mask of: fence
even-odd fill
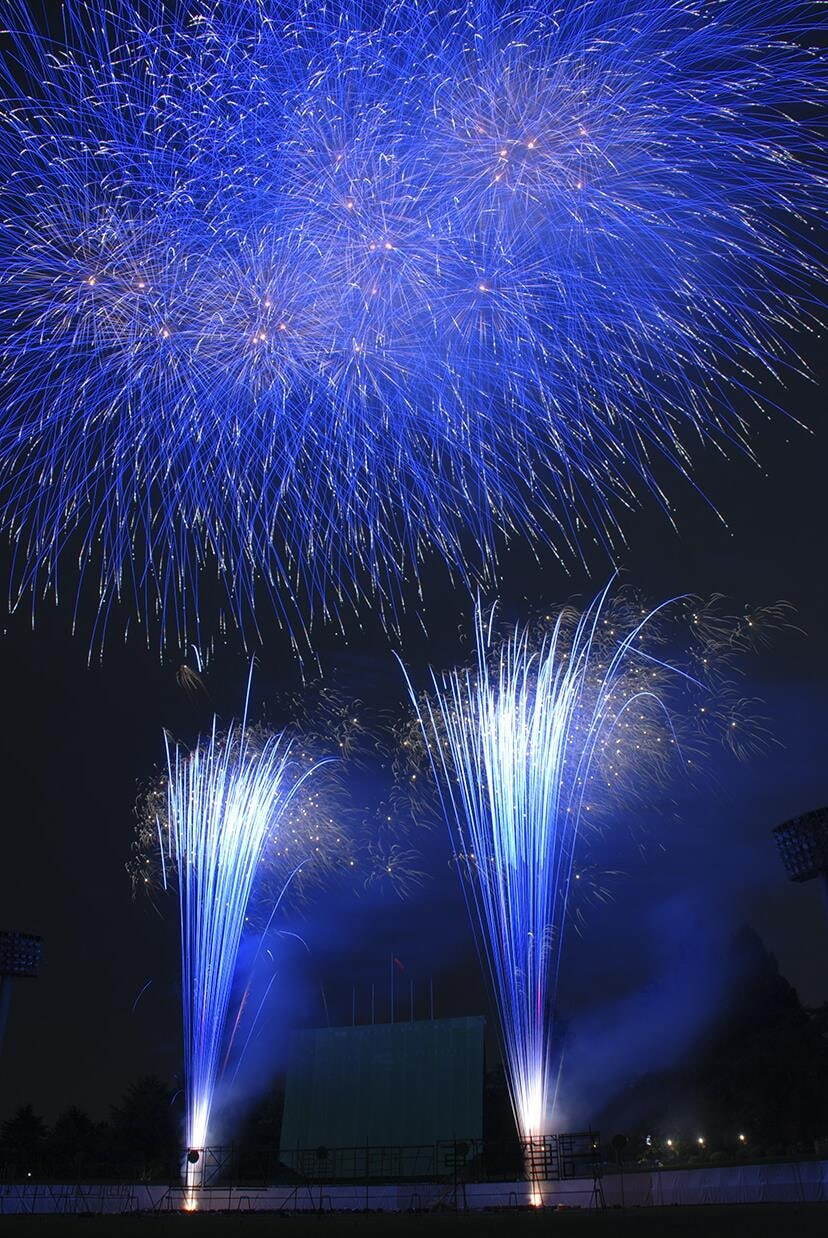
[[[232,1147],[213,1147],[188,1151],[183,1174],[187,1183],[198,1188],[225,1186],[266,1186],[301,1182],[315,1184],[380,1181],[392,1184],[421,1181],[483,1183],[502,1179],[556,1182],[578,1178],[598,1178],[601,1174],[602,1158],[599,1135],[594,1131],[545,1136],[525,1141],[501,1144],[478,1140],[452,1140],[420,1145],[375,1145],[304,1148],[260,1152]]]
[[[390,1183],[422,1182],[557,1181],[599,1176],[602,1159],[599,1136],[593,1132],[552,1135],[520,1143],[516,1139],[506,1143],[478,1139],[446,1140],[420,1145],[374,1145],[283,1149],[242,1145],[215,1146],[189,1150],[166,1161],[142,1164],[113,1162],[54,1161],[27,1159],[18,1164],[0,1164],[0,1186],[74,1183],[112,1186],[135,1183],[148,1185],[210,1187],[264,1187],[281,1185],[377,1182]]]
[[[601,1203],[594,1178],[580,1178],[555,1182],[510,1180],[473,1183],[456,1180],[390,1184],[375,1182],[337,1184],[296,1181],[293,1185],[205,1187],[188,1195],[181,1187],[137,1183],[114,1186],[28,1183],[0,1184],[0,1215],[27,1213],[109,1213],[177,1211],[194,1202],[199,1211],[265,1211],[285,1213],[352,1211],[427,1211],[451,1208],[473,1211],[482,1209],[525,1207],[532,1203],[555,1207],[561,1205],[589,1208]],[[703,1204],[828,1203],[828,1160],[678,1170],[666,1169],[626,1174],[608,1173],[600,1184],[609,1206],[683,1206]]]

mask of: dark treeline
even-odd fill
[[[180,1177],[184,1156],[181,1140],[184,1122],[183,1094],[156,1077],[147,1075],[130,1085],[120,1103],[112,1106],[108,1119],[95,1122],[85,1111],[74,1105],[61,1113],[51,1127],[28,1105],[22,1107],[0,1125],[0,1181],[51,1181],[96,1182],[123,1181],[175,1183]],[[284,1089],[277,1087],[264,1096],[239,1123],[233,1148],[213,1150],[217,1159],[228,1156],[227,1166],[257,1178],[277,1165]]]
[[[79,1107],[70,1107],[49,1127],[30,1105],[21,1108],[0,1126],[0,1180],[107,1180],[128,1177],[137,1180],[173,1181],[180,1157],[179,1148],[182,1116],[178,1096],[156,1077],[145,1077],[132,1084],[119,1104],[112,1106],[108,1120],[95,1122]]]
[[[623,1158],[628,1163],[713,1163],[738,1159],[828,1155],[828,1007],[805,1010],[794,988],[780,973],[776,961],[753,930],[745,926],[730,942],[726,967],[735,980],[727,1000],[693,1051],[669,1071],[640,1075],[596,1117],[606,1141],[616,1133],[627,1138]]]

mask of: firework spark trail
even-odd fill
[[[813,44],[817,10],[804,0],[784,0],[771,11],[756,0],[591,0],[559,7],[468,2],[440,9],[412,0],[380,5],[142,3],[64,4],[61,30],[46,38],[21,0],[10,0],[0,74],[0,261],[0,521],[17,545],[10,600],[58,587],[65,562],[99,583],[99,633],[120,598],[172,640],[198,639],[204,581],[217,572],[226,585],[225,611],[248,629],[259,587],[297,635],[315,614],[340,614],[373,595],[393,624],[405,576],[433,551],[467,584],[489,576],[505,536],[548,540],[564,558],[595,538],[611,547],[621,512],[650,491],[669,511],[662,460],[693,481],[692,445],[749,446],[763,378],[801,365],[788,343],[792,329],[812,327],[823,267],[813,228],[825,199],[816,125],[826,79]]]
[[[279,823],[308,770],[297,778],[291,763],[291,741],[283,734],[271,736],[260,746],[252,746],[243,724],[219,737],[214,725],[209,741],[188,753],[168,742],[168,801],[165,845],[169,864],[177,874],[180,916],[186,1098],[186,1138],[188,1148],[203,1149],[208,1143],[211,1116],[241,942],[254,882],[266,848],[278,834]]]
[[[662,760],[661,739],[675,740],[656,684],[674,669],[659,661],[657,672],[641,661],[638,645],[656,610],[625,629],[627,634],[606,637],[606,589],[573,624],[562,612],[538,648],[532,647],[527,629],[518,630],[495,654],[491,629],[478,609],[476,620],[476,658],[474,669],[433,676],[433,692],[416,705],[458,855],[471,915],[496,998],[513,1107],[521,1136],[526,1139],[549,1133],[554,1022],[553,1012],[576,845],[599,778],[611,785],[631,756],[639,774],[649,759]]]
[[[364,851],[373,863],[370,840],[355,835],[342,762],[354,752],[361,726],[359,703],[328,688],[319,691],[309,708],[309,693],[292,698],[286,714],[298,721],[279,731],[249,721],[253,669],[251,665],[242,719],[221,732],[214,717],[211,733],[187,751],[167,737],[167,771],[147,781],[136,803],[136,833],[128,869],[135,888],[151,893],[171,889],[177,893],[180,925],[187,1145],[198,1152],[216,1139],[216,1122],[227,1116],[225,1103],[237,1094],[240,1069],[259,1030],[279,973],[272,948],[274,933],[309,945],[279,922],[286,902],[299,903],[314,883],[340,874],[350,881],[361,867],[357,859]],[[186,1208],[197,1207],[197,1188],[206,1184],[204,1160],[198,1159],[185,1167]]]

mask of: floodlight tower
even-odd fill
[[[828,806],[804,814],[776,827],[773,831],[783,864],[792,881],[803,882],[819,878],[828,900]]]
[[[11,998],[11,991],[14,980],[20,978],[33,978],[37,976],[41,958],[42,938],[35,935],[12,931],[0,930],[0,1047],[1,1049]]]

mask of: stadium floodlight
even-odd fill
[[[42,950],[42,937],[15,931],[0,930],[0,1046],[2,1046],[3,1035],[10,1005],[12,984],[15,979],[26,978],[35,978],[38,974]]]
[[[822,877],[828,894],[828,807],[823,807],[796,817],[776,827],[773,831],[784,867],[792,881],[803,882]]]

